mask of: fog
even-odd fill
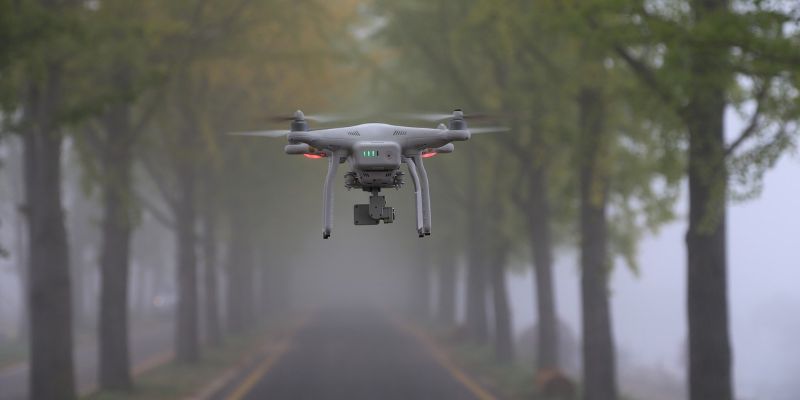
[[[800,368],[800,349],[794,343],[800,335],[800,297],[796,282],[800,281],[800,263],[797,259],[797,248],[800,244],[800,214],[797,209],[800,192],[800,163],[795,155],[785,155],[765,177],[763,191],[757,199],[732,204],[729,216],[729,240],[731,321],[737,394],[743,399],[765,399],[786,400],[795,399],[800,391],[800,383],[796,378]],[[686,251],[683,243],[687,224],[678,220],[645,237],[639,250],[640,272],[630,271],[622,261],[618,262],[610,283],[615,333],[624,370],[631,372],[643,368],[668,372],[667,380],[685,381],[686,357],[686,324],[685,311]],[[558,255],[556,271],[558,311],[575,331],[580,327],[579,273],[575,253],[562,251]],[[534,305],[531,294],[532,276],[527,269],[524,274],[511,273],[509,283],[513,304],[515,329],[518,334],[534,322]],[[685,188],[677,206],[679,216],[686,214],[687,202]],[[743,123],[729,113],[729,130],[739,129]]]
[[[494,0],[341,1],[39,2],[0,2],[0,60],[0,400],[185,398],[206,399],[311,398],[315,399],[704,400],[795,400],[800,398],[800,256],[800,160],[797,155],[800,126],[800,19],[792,1],[758,2],[735,1],[625,2],[598,0],[564,7],[557,1],[518,2]],[[323,182],[335,164],[332,237],[325,230]],[[372,226],[355,225],[354,206],[369,203]],[[394,220],[370,202],[370,192],[384,196]],[[424,186],[429,177],[432,226],[428,236]]]
[[[800,391],[800,384],[796,379],[800,366],[800,350],[795,343],[800,334],[800,295],[796,286],[800,276],[800,266],[796,258],[796,249],[800,242],[800,218],[797,212],[797,198],[800,194],[800,165],[796,157],[786,156],[766,175],[764,191],[759,199],[732,206],[730,216],[730,293],[734,358],[737,392],[742,399],[795,399]],[[684,382],[686,358],[685,282],[686,278],[684,237],[686,228],[685,223],[677,222],[664,226],[657,235],[649,235],[642,241],[639,256],[641,269],[637,275],[620,264],[614,272],[611,284],[615,334],[628,369],[649,368],[666,371],[677,381]],[[561,316],[575,329],[580,326],[579,278],[574,253],[560,253],[557,264],[558,308]],[[533,322],[532,277],[527,273],[511,273],[510,287],[514,309],[515,330],[519,333]],[[685,210],[685,198],[678,206]]]
[[[796,376],[800,368],[800,349],[794,344],[800,335],[800,293],[796,288],[800,273],[796,252],[800,235],[800,214],[796,210],[799,188],[800,164],[795,156],[786,155],[766,174],[763,191],[757,199],[734,204],[729,214],[730,300],[736,389],[740,399],[794,400],[800,389]],[[335,240],[319,240],[319,182],[325,168],[325,161],[314,161],[317,165],[301,169],[294,182],[282,188],[288,201],[272,203],[263,213],[292,216],[289,222],[264,240],[263,247],[272,251],[284,267],[289,282],[286,287],[292,308],[304,310],[333,307],[401,309],[407,304],[408,268],[423,259],[420,240],[408,233],[413,232],[413,193],[408,187],[387,193],[387,204],[397,208],[398,220],[393,224],[363,227],[351,225],[350,205],[365,201],[368,194],[337,187],[335,195]],[[634,273],[619,259],[610,282],[614,330],[622,377],[646,371],[663,384],[675,398],[683,398],[686,366],[685,269],[685,222],[678,220],[643,238],[638,255],[640,270]],[[141,290],[145,294],[134,298],[153,299],[157,296],[174,296],[173,246],[169,231],[147,214],[134,239],[134,253],[144,255],[155,246],[161,250],[133,263],[133,294]],[[558,316],[577,333],[580,326],[579,271],[575,252],[563,249],[556,252],[556,287]],[[0,263],[0,336],[13,339],[20,328],[22,298],[21,283],[17,276],[15,252]],[[508,273],[514,332],[518,337],[535,322],[533,279],[529,263],[520,263]],[[90,268],[82,286],[90,289],[81,297],[88,308],[96,308],[97,275]],[[163,269],[142,274],[156,274],[157,287],[150,287],[140,279],[141,262],[158,262]],[[0,230],[4,246],[15,246],[16,226],[7,222]],[[448,189],[433,179],[434,204],[439,207]],[[96,242],[91,242],[82,257],[89,266],[96,257]],[[431,272],[431,308],[436,309],[435,272]],[[14,221],[14,211],[7,205],[2,209],[3,221]],[[686,214],[685,190],[677,205],[678,215]],[[73,192],[67,203],[75,205],[88,200]],[[464,272],[461,268],[458,296],[464,296]],[[622,387],[637,393],[638,385],[623,380]],[[449,161],[437,158],[429,163],[431,170]],[[290,168],[308,160],[289,160],[283,164]],[[9,169],[2,172],[3,185],[9,185]],[[455,222],[435,217],[438,226]],[[458,317],[463,321],[465,308],[459,303]],[[260,184],[272,185],[268,177]],[[270,154],[278,161],[280,154]]]

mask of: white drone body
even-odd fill
[[[452,115],[447,115],[450,119],[448,126],[441,124],[436,128],[427,128],[400,126],[378,123],[370,123],[352,126],[317,130],[309,130],[305,115],[298,110],[291,119],[291,131],[241,132],[245,135],[279,137],[285,136],[289,143],[284,149],[287,154],[301,154],[311,158],[328,158],[328,170],[323,187],[323,238],[328,239],[332,232],[333,186],[339,163],[349,162],[350,170],[345,176],[345,186],[349,189],[361,189],[371,193],[369,204],[358,204],[354,206],[354,224],[359,225],[375,225],[382,221],[390,224],[395,218],[394,208],[385,207],[385,197],[377,195],[383,188],[399,188],[403,183],[403,173],[400,169],[401,164],[406,164],[414,186],[416,213],[416,229],[420,238],[431,234],[431,215],[429,181],[422,159],[441,153],[451,153],[454,149],[452,142],[469,140],[472,133],[478,133],[505,130],[501,128],[479,128],[472,131],[468,130],[462,110],[455,110]]]

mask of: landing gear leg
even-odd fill
[[[339,161],[339,157],[334,151],[329,155],[328,164],[328,170],[324,184],[323,193],[323,239],[327,239],[330,238],[332,230],[332,218],[333,196],[333,186],[336,172],[338,168]]]
[[[420,191],[420,182],[415,162],[412,158],[404,158],[404,162],[407,164],[414,186],[417,223],[417,231],[420,238],[425,236],[423,221],[423,210],[422,195]]]
[[[429,186],[428,178],[421,156],[414,156],[413,158],[416,164],[418,171],[421,191],[422,203],[423,232],[426,236],[431,234],[431,212]]]

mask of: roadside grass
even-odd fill
[[[27,343],[21,340],[13,340],[1,343],[0,344],[0,369],[2,369],[26,360],[28,357],[28,347]]]
[[[28,361],[29,355],[29,345],[27,340],[16,338],[14,339],[0,341],[0,370],[22,362]],[[74,340],[75,345],[74,350],[78,351],[85,346],[90,346],[96,343],[95,328],[93,324],[85,323],[75,327]],[[131,326],[135,325],[137,329],[147,330],[157,325],[158,321],[151,318],[149,319],[136,319],[131,321]]]
[[[502,399],[513,400],[540,400],[534,383],[535,369],[531,366],[520,363],[503,364],[497,361],[493,354],[491,347],[474,345],[466,342],[460,342],[448,341],[439,337],[438,342],[442,344],[445,350],[456,364],[460,366],[481,384]]]
[[[500,363],[494,356],[492,346],[480,346],[465,340],[453,340],[452,332],[428,326],[428,330],[433,336],[436,341],[449,356],[451,360],[462,368],[482,385],[500,398],[506,400],[548,400],[539,394],[535,386],[536,371],[532,363],[515,362],[511,364]],[[634,400],[634,398],[623,392],[620,396],[620,400]],[[576,398],[581,398],[580,393],[582,389],[580,382],[575,382],[578,392]]]
[[[87,400],[160,400],[185,398],[197,394],[230,368],[240,363],[246,356],[255,354],[254,349],[260,348],[268,339],[276,334],[274,329],[260,328],[250,333],[227,338],[220,346],[213,348],[208,347],[203,348],[200,362],[193,364],[183,364],[172,362],[151,369],[134,378],[134,389],[129,392],[109,392],[99,391],[80,398]]]

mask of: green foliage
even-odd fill
[[[677,139],[675,119],[667,108],[648,93],[612,53],[610,39],[587,23],[586,16],[591,15],[603,21],[620,20],[610,14],[631,8],[625,1],[591,1],[565,7],[559,2],[526,2],[510,0],[482,0],[468,1],[442,0],[432,2],[376,2],[375,11],[387,20],[378,37],[396,50],[395,57],[383,64],[398,81],[407,76],[408,82],[400,85],[403,95],[394,97],[389,107],[442,109],[442,104],[498,113],[513,132],[493,138],[476,137],[468,146],[487,147],[477,177],[482,198],[502,197],[497,204],[522,206],[507,214],[507,218],[491,220],[491,232],[503,232],[502,240],[514,241],[512,248],[524,247],[527,227],[522,216],[527,206],[528,176],[532,168],[545,168],[547,176],[557,243],[568,244],[575,242],[574,222],[577,216],[576,166],[582,157],[578,135],[576,98],[582,85],[601,85],[605,94],[609,136],[600,166],[610,174],[611,228],[611,257],[621,256],[635,270],[636,243],[643,234],[670,220],[682,170],[681,141]],[[448,179],[466,183],[470,177],[449,175]],[[452,163],[458,163],[465,158],[456,154]],[[588,53],[600,62],[586,62]]]
[[[785,151],[796,147],[798,111],[798,57],[797,16],[785,1],[740,2],[732,12],[695,23],[686,2],[636,2],[616,0],[522,2],[513,0],[442,0],[402,2],[375,1],[374,12],[386,20],[374,38],[392,47],[390,55],[382,59],[380,77],[392,77],[386,94],[392,94],[385,107],[439,109],[450,106],[501,113],[513,132],[497,140],[478,138],[468,145],[489,147],[477,177],[482,198],[492,197],[492,177],[511,177],[506,187],[518,187],[517,197],[526,193],[526,168],[545,165],[551,190],[557,242],[567,244],[574,242],[573,222],[576,218],[575,164],[583,159],[577,134],[576,96],[582,85],[598,86],[603,92],[608,133],[602,158],[596,167],[605,170],[609,180],[611,258],[621,257],[635,270],[636,244],[643,235],[674,219],[673,208],[685,167],[687,101],[694,93],[712,85],[728,88],[731,103],[746,119],[751,118],[753,128],[741,133],[744,145],[732,143],[728,162],[736,200],[757,196],[762,175]],[[725,50],[719,60],[724,71],[697,81],[690,72],[693,46]],[[507,238],[520,239],[525,226],[501,219]],[[513,155],[517,162],[498,169],[491,158]],[[466,185],[470,178],[449,172],[445,179]],[[467,171],[456,153],[453,170]],[[451,189],[449,196],[462,197]]]
[[[726,92],[728,102],[748,124],[742,131],[731,133],[726,156],[733,185],[730,195],[735,200],[750,199],[758,194],[764,172],[775,163],[779,155],[796,147],[798,111],[798,89],[797,72],[800,65],[800,39],[797,32],[798,13],[791,1],[736,1],[730,11],[696,20],[688,3],[683,1],[671,3],[648,2],[634,7],[625,14],[616,14],[616,23],[600,23],[610,42],[623,54],[631,69],[645,87],[671,109],[680,124],[686,124],[690,112],[688,100],[694,95],[710,88],[720,88]],[[692,58],[712,50],[718,54],[714,73],[700,76],[691,72]],[[710,174],[723,171],[705,171]]]

